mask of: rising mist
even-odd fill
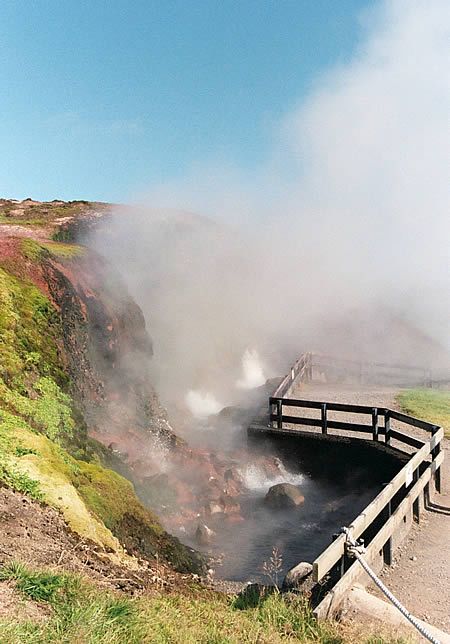
[[[242,170],[229,160],[201,160],[182,177],[151,188],[135,207],[121,208],[91,242],[118,266],[134,298],[143,309],[154,345],[153,372],[156,387],[166,401],[186,400],[201,416],[203,403],[214,409],[239,399],[253,374],[256,385],[263,378],[281,374],[303,350],[325,350],[336,354],[428,365],[446,365],[450,348],[447,322],[450,318],[449,247],[450,230],[448,169],[450,85],[448,81],[448,46],[450,31],[450,4],[444,0],[383,2],[362,17],[360,42],[352,60],[327,71],[297,106],[288,106],[273,130],[272,154],[251,172]],[[249,365],[248,356],[259,357]]]

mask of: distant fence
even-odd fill
[[[433,375],[431,369],[426,367],[406,364],[360,361],[317,353],[311,353],[311,367],[317,376],[321,373],[325,373],[328,380],[336,380],[349,379],[360,384],[378,384],[404,386],[416,386],[431,387],[433,383]]]
[[[441,443],[444,433],[441,427],[385,407],[345,404],[333,402],[293,399],[288,397],[298,382],[310,381],[326,364],[332,368],[338,363],[340,369],[344,361],[306,352],[300,357],[269,399],[269,426],[260,425],[249,428],[253,436],[259,432],[272,434],[285,433],[301,435],[305,433],[320,433],[324,439],[333,434],[372,440],[390,446],[392,441],[396,441],[396,448],[409,455],[408,460],[404,466],[376,497],[355,519],[349,527],[351,535],[355,540],[362,538],[365,545],[367,562],[380,566],[392,563],[393,540],[408,528],[408,519],[419,521],[421,503],[425,505],[430,495],[430,482],[434,482],[437,492],[441,491],[441,470],[444,454],[441,450]],[[346,537],[341,533],[313,562],[313,580],[326,588],[327,593],[314,611],[318,618],[325,618],[334,612],[352,585],[361,578],[361,568],[356,561],[349,558],[346,551]],[[429,371],[416,367],[372,363],[370,368],[393,369],[400,373],[416,373],[420,381]],[[427,438],[423,440],[407,432],[407,427],[419,429],[426,433]],[[349,420],[354,414],[368,419],[368,423]],[[359,366],[366,364],[347,361],[348,364],[357,364],[359,368],[358,374],[367,372]],[[305,416],[305,410],[314,413],[316,417]]]
[[[439,387],[450,383],[450,372],[441,369],[433,373],[430,368],[416,365],[351,360],[347,358],[318,353],[308,352],[302,354],[294,364],[273,393],[273,397],[289,397],[295,385],[302,381],[321,380],[328,382],[339,382],[346,381],[361,384],[379,384],[403,387]]]
[[[282,398],[286,397],[291,393],[294,383],[313,380],[312,379],[313,354],[308,352],[301,355],[291,368],[289,372],[278,386],[272,396],[277,396]]]

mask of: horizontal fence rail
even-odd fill
[[[278,386],[273,395],[283,398],[289,394],[292,387],[295,382],[304,381],[310,381],[312,378],[312,355],[314,354],[308,352],[301,355],[291,368],[289,372]]]
[[[409,456],[405,465],[362,512],[354,520],[348,528],[353,539],[363,538],[366,548],[366,558],[368,562],[381,555],[384,563],[391,565],[393,536],[406,520],[406,514],[412,509],[413,517],[418,521],[421,493],[427,499],[430,494],[430,482],[434,482],[437,492],[441,491],[441,467],[444,456],[440,446],[444,433],[441,427],[403,413],[383,407],[347,404],[335,402],[294,399],[288,397],[298,382],[308,382],[314,378],[314,369],[323,369],[327,359],[335,367],[336,361],[326,356],[308,353],[300,357],[269,399],[269,425],[267,429],[272,433],[298,433],[298,428],[327,436],[336,432],[340,435],[351,435],[353,439],[370,440],[383,443],[389,446],[394,439],[400,446],[400,450]],[[338,604],[361,572],[361,568],[347,557],[345,535],[341,534],[313,561],[313,580],[324,585],[330,590],[314,611],[318,618],[327,617]],[[416,379],[431,382],[429,371],[420,367],[371,363],[371,368],[396,370],[416,374]],[[421,430],[426,433],[424,439],[408,433],[408,427]],[[363,363],[340,360],[340,368],[343,362],[358,366],[358,373],[364,373]],[[353,414],[366,417],[368,421],[360,420],[349,420]],[[307,416],[311,409],[316,411],[316,417]]]
[[[401,385],[412,385],[428,387],[433,386],[433,375],[432,370],[426,367],[415,365],[364,361],[360,361],[317,353],[311,354],[311,368],[319,372],[324,369],[330,378],[342,377],[343,373],[347,377],[351,377],[361,384],[376,383],[382,382]]]

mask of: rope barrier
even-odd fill
[[[400,602],[389,590],[377,576],[364,559],[362,555],[366,552],[362,543],[355,541],[347,527],[343,527],[340,531],[346,535],[346,541],[347,551],[350,555],[355,557],[369,576],[388,599],[419,632],[424,637],[433,644],[441,644],[439,640],[432,636],[422,625]]]

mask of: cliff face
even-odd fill
[[[146,330],[142,312],[128,295],[119,277],[111,267],[92,251],[86,251],[83,255],[63,264],[45,260],[43,264],[44,275],[51,297],[60,312],[63,332],[62,336],[67,360],[67,369],[71,379],[73,396],[82,412],[90,433],[107,445],[113,443],[126,444],[128,433],[130,439],[174,441],[175,437],[168,424],[165,411],[160,404],[149,379],[148,365],[152,355],[152,345]]]
[[[152,348],[141,311],[127,294],[118,276],[100,257],[80,246],[51,240],[60,229],[54,216],[34,224],[14,216],[2,214],[0,206],[0,417],[0,483],[26,493],[59,509],[71,528],[117,557],[127,557],[126,551],[148,557],[157,553],[180,570],[199,570],[202,564],[199,558],[164,531],[155,515],[137,499],[132,484],[108,468],[112,466],[132,479],[138,478],[139,459],[151,460],[159,450],[179,445],[148,378],[148,362],[151,358]]]
[[[13,350],[11,360],[0,360],[3,385],[0,389],[0,463],[2,437],[6,437],[11,426],[10,441],[3,451],[5,467],[0,479],[17,489],[36,491],[36,496],[61,509],[70,525],[109,549],[124,544],[129,551],[149,555],[157,551],[181,570],[198,569],[202,566],[195,553],[164,532],[153,510],[164,517],[165,525],[185,538],[193,537],[199,520],[241,521],[239,499],[243,484],[238,471],[241,454],[221,455],[205,449],[192,449],[175,434],[152,386],[149,369],[153,349],[141,311],[128,294],[115,268],[91,249],[66,241],[86,232],[107,212],[103,209],[98,213],[92,205],[75,203],[75,215],[66,207],[62,219],[45,212],[33,225],[22,213],[18,219],[0,214],[0,268],[5,279],[4,296],[10,311],[6,317],[0,315],[0,341]],[[61,208],[58,201],[55,207],[45,203],[44,211]],[[19,303],[19,321],[15,316],[13,307]],[[27,477],[24,484],[20,484],[20,476]]]

